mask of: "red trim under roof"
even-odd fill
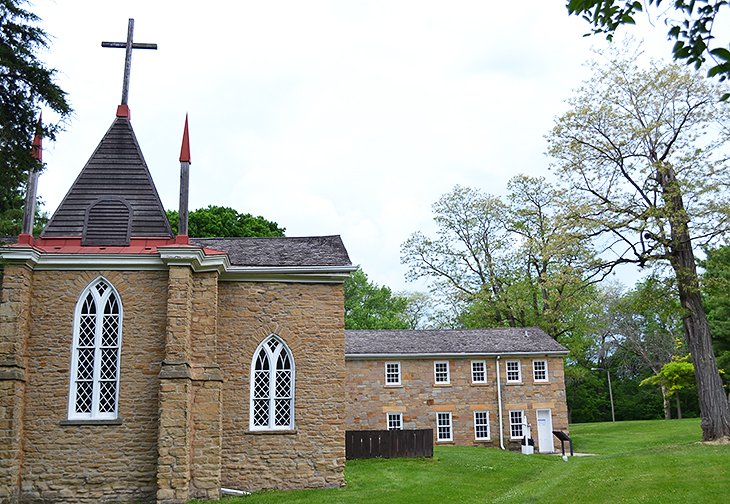
[[[73,254],[158,254],[158,247],[180,245],[175,239],[157,238],[152,237],[146,238],[131,238],[129,246],[82,246],[80,237],[60,237],[28,239],[29,235],[20,235],[18,243],[9,246],[23,246],[30,245],[39,250],[46,253]],[[225,254],[225,252],[208,248],[201,248],[206,255],[218,255]],[[192,248],[199,249],[202,247],[194,245],[188,245]]]

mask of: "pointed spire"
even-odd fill
[[[186,114],[182,143],[179,162],[186,162],[191,163],[190,154],[190,150],[188,128],[188,114]]]
[[[28,242],[32,235],[34,223],[37,189],[37,184],[40,166],[42,162],[42,111],[36,128],[36,132],[32,143],[31,152],[32,158],[39,162],[29,170],[22,226],[21,231],[21,238]]]
[[[38,161],[42,163],[42,112],[41,110],[39,117],[34,138],[32,144],[32,157]]]
[[[178,235],[176,239],[176,243],[184,244],[188,244],[188,208],[189,176],[190,154],[188,126],[188,116],[186,115],[180,157],[181,168],[180,175],[180,189],[179,212]]]

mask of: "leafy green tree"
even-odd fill
[[[694,367],[690,359],[690,355],[680,356],[676,356],[669,362],[663,366],[660,372],[643,380],[639,385],[654,385],[659,386],[667,390],[669,396],[674,396],[676,400],[678,418],[682,419],[682,412],[679,397],[681,391],[685,391],[696,387]]]
[[[730,246],[726,245],[716,248],[706,249],[706,259],[699,263],[706,270],[702,276],[702,292],[713,341],[718,367],[725,372],[721,376],[728,389],[730,389]]]
[[[190,237],[279,237],[284,236],[285,228],[280,228],[276,222],[269,221],[260,216],[255,217],[248,213],[242,214],[231,208],[211,205],[188,213],[188,232]],[[167,210],[167,216],[174,234],[176,233],[179,221],[178,212],[173,210]]]
[[[708,57],[715,63],[708,71],[708,76],[718,76],[721,81],[730,77],[730,49],[715,45],[716,39],[713,34],[715,20],[721,10],[728,6],[728,0],[672,0],[673,13],[669,8],[660,14],[669,28],[668,37],[677,41],[672,50],[675,60],[686,60],[687,65],[694,65],[698,70]],[[567,7],[570,14],[580,15],[593,26],[593,33],[605,33],[610,40],[617,29],[622,25],[635,24],[634,16],[652,5],[659,9],[663,0],[568,0]],[[727,93],[722,99],[730,97]]]
[[[495,196],[483,193],[475,189],[458,186],[440,198],[433,206],[434,219],[438,227],[436,238],[430,238],[419,232],[413,234],[402,246],[401,260],[409,266],[408,278],[415,279],[424,277],[430,279],[433,293],[447,300],[458,312],[458,327],[539,326],[554,338],[563,340],[573,335],[584,320],[585,312],[581,309],[594,298],[591,285],[595,278],[593,271],[595,260],[592,253],[571,230],[572,224],[559,213],[563,195],[544,179],[520,176],[510,180],[508,204]]]
[[[31,142],[37,130],[40,107],[46,106],[60,116],[59,122],[65,120],[71,113],[71,108],[66,98],[66,93],[54,82],[56,70],[47,68],[37,55],[49,47],[49,37],[37,24],[40,20],[37,16],[24,8],[27,0],[0,0],[0,172],[3,180],[0,186],[0,233],[14,235],[20,233],[25,184],[30,170],[38,170],[42,168],[31,155]],[[59,130],[59,124],[43,124],[42,135],[51,141]]]
[[[730,246],[725,245],[720,247],[706,249],[706,258],[700,262],[700,266],[706,270],[702,276],[702,290],[705,307],[716,353],[730,352]]]
[[[660,374],[663,366],[670,362],[678,353],[685,354],[686,350],[683,340],[683,312],[676,294],[676,290],[672,278],[663,278],[655,275],[638,282],[634,288],[614,301],[609,308],[612,313],[611,333],[614,345],[626,351],[614,354],[614,362],[624,356],[622,364],[630,366],[634,359],[638,360],[639,367],[648,370],[655,376]],[[669,401],[671,393],[663,383],[659,383],[662,399],[665,419],[671,419],[671,409]]]
[[[344,293],[345,329],[412,329],[413,319],[409,318],[408,307],[408,299],[404,296],[394,295],[389,287],[378,285],[369,281],[367,276],[359,267],[344,283]]]
[[[725,141],[722,131],[730,124],[730,108],[718,103],[721,87],[675,64],[663,65],[652,63],[646,68],[638,68],[635,55],[629,53],[593,62],[593,76],[568,101],[570,110],[559,118],[548,139],[550,153],[555,160],[554,169],[567,190],[566,205],[574,222],[584,227],[586,234],[604,247],[605,269],[610,270],[620,264],[635,264],[641,267],[662,264],[671,266],[684,315],[685,338],[694,362],[702,415],[703,436],[706,441],[730,436],[730,409],[715,362],[708,325],[700,293],[692,242],[706,243],[728,231],[727,209],[729,204],[730,171],[722,151]]]

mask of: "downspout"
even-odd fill
[[[496,356],[496,372],[497,382],[498,404],[499,427],[500,443],[500,447],[503,451],[506,449],[504,445],[503,417],[502,399],[501,390],[501,385],[499,364],[500,362],[501,356]]]

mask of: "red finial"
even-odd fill
[[[42,163],[42,113],[41,111],[39,118],[34,139],[33,138],[31,153],[32,157]]]
[[[188,115],[186,114],[185,124],[180,155],[180,162],[186,162],[191,163],[190,154],[190,150],[188,130]]]

